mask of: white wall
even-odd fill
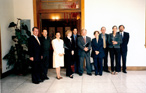
[[[11,30],[8,28],[9,24],[9,23],[14,21],[14,13],[13,0],[0,0],[0,18],[1,32],[1,39],[2,53],[2,58],[7,54],[12,44],[11,36],[12,34]],[[11,67],[8,69],[6,69],[7,65],[7,61],[6,60],[2,60],[2,73],[3,73],[11,69]]]
[[[17,23],[17,18],[26,19],[30,19],[31,21],[31,29],[34,25],[33,14],[33,0],[0,0],[0,17],[1,33],[1,37],[2,53],[2,58],[7,54],[12,44],[12,40],[11,39],[12,33],[8,27],[9,23],[12,22],[13,22]],[[6,72],[12,68],[12,66],[10,69],[6,69],[7,65],[6,66],[7,62],[6,60],[2,60],[2,73]]]
[[[130,33],[130,39],[128,47],[129,47],[127,59],[127,66],[146,66],[146,48],[144,47],[145,41],[145,0],[85,0],[85,27],[88,31],[88,36],[93,37],[93,32],[96,30],[100,30],[101,27],[104,26],[107,28],[107,33],[111,33],[113,24],[118,26],[122,24],[127,28],[124,30]],[[109,63],[110,65],[110,60]]]
[[[13,0],[14,10],[14,18],[16,23],[17,19],[17,18],[26,19],[30,19],[31,21],[31,29],[34,25],[33,12],[33,0]]]

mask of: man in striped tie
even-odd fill
[[[101,32],[100,36],[103,40],[103,50],[104,48],[105,57],[103,58],[104,62],[104,66],[103,69],[104,71],[109,73],[110,71],[108,69],[108,34],[104,33],[106,32],[106,28],[105,27],[101,27]]]

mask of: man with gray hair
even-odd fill
[[[90,55],[91,43],[91,38],[87,36],[86,37],[87,31],[86,29],[82,29],[81,31],[81,35],[82,36],[78,37],[77,41],[78,40],[77,44],[78,46],[78,52],[80,64],[79,69],[79,75],[82,76],[83,72],[83,68],[84,58],[86,61],[86,67],[87,75],[91,75],[90,76],[92,75],[91,72]]]

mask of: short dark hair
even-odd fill
[[[96,33],[100,34],[99,31],[94,31],[94,36]]]
[[[42,32],[45,30],[46,30],[48,29],[43,29]]]
[[[115,26],[117,29],[117,26],[115,25],[111,28],[113,29]]]
[[[62,34],[58,31],[54,34],[56,35],[58,33]]]
[[[78,29],[77,30],[79,29],[75,28],[74,27],[72,31],[74,31],[74,29]]]
[[[38,29],[38,27],[34,27],[33,26],[32,31],[34,31],[34,29]]]
[[[123,25],[120,25],[119,28],[122,26],[123,26],[124,30],[125,28],[125,26]]]
[[[103,26],[102,28],[101,26],[101,31],[103,27],[104,28],[106,29],[107,28]]]

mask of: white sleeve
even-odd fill
[[[55,41],[53,39],[52,42],[52,46],[55,53],[55,54],[59,54],[60,52],[57,47],[57,45],[55,45]]]

